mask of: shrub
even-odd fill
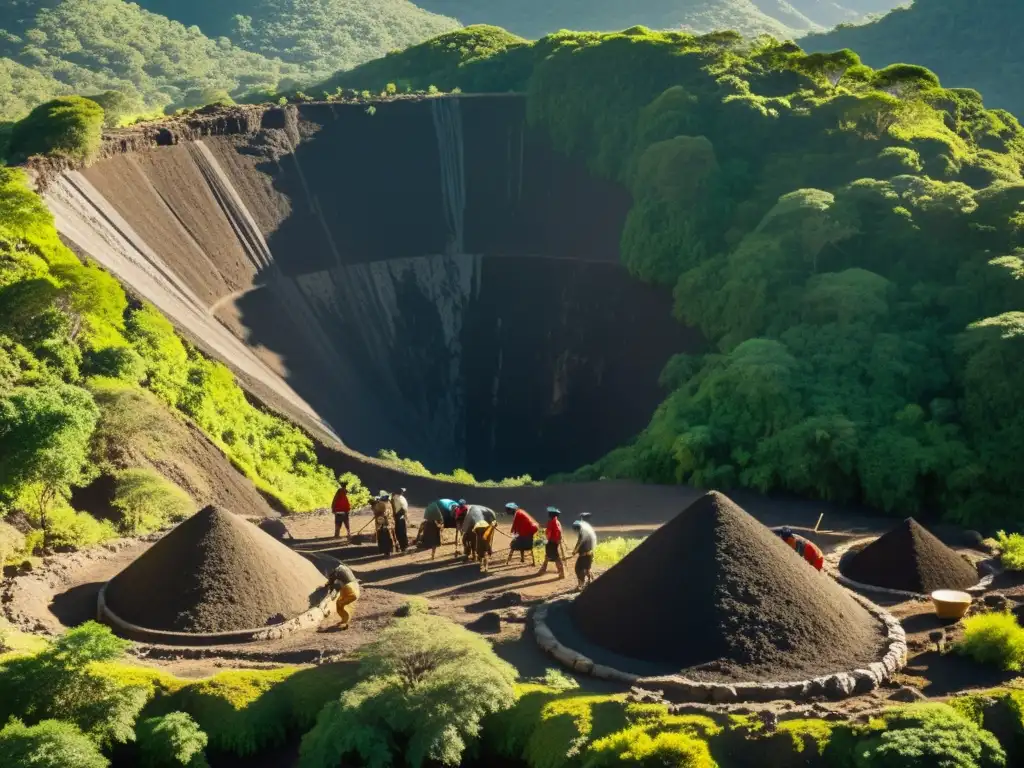
[[[957,652],[971,658],[980,663],[996,665],[1007,671],[1020,671],[1024,662],[1024,630],[1011,613],[987,613],[969,617],[963,620],[964,634],[954,647]]]
[[[652,736],[641,726],[633,726],[592,743],[582,768],[604,768],[612,766],[643,766],[653,768],[671,765],[680,768],[716,768],[717,764],[711,757],[707,743],[683,732],[661,732]]]
[[[143,765],[153,768],[174,768],[181,765],[187,768],[206,768],[208,764],[205,758],[204,751],[208,741],[207,736],[187,713],[179,712],[171,712],[164,716],[151,718],[141,721],[137,727],[137,740]]]
[[[1016,571],[1024,571],[1024,535],[1016,533],[1007,535],[1004,531],[998,531],[996,539],[1000,552],[1000,562],[1007,570]]]
[[[455,767],[475,744],[484,716],[512,705],[515,669],[497,657],[487,641],[462,627],[434,616],[415,615],[384,631],[377,640],[366,649],[359,670],[360,681],[337,700],[324,707],[313,730],[302,739],[300,763],[301,768],[334,768],[345,758],[355,759],[368,768],[383,768],[400,764],[418,768],[430,762]]]
[[[313,726],[321,709],[330,701],[336,699],[352,682],[352,671],[350,665],[330,664],[302,670],[291,668],[272,670],[238,670],[221,673],[210,678],[188,683],[170,695],[154,701],[148,711],[155,715],[179,711],[188,713],[208,736],[210,748],[244,757],[285,743],[289,736],[305,732]]]
[[[0,765],[13,767],[20,766],[36,768],[106,768],[110,763],[100,752],[96,745],[73,724],[54,720],[46,720],[27,728],[20,720],[12,719],[0,732]]]
[[[104,113],[102,107],[88,99],[76,96],[60,97],[36,107],[29,115],[15,125],[12,131],[8,152],[12,159],[22,160],[34,155],[51,155],[87,163],[94,159],[100,147]]]
[[[637,547],[644,540],[640,538],[634,538],[617,537],[599,541],[594,553],[594,561],[596,565],[609,567],[619,562]]]
[[[176,523],[189,517],[195,510],[195,503],[184,491],[152,470],[146,469],[130,469],[117,474],[113,506],[122,513],[120,528],[122,532],[131,535],[155,531],[170,523]]]
[[[180,394],[185,385],[188,370],[187,365],[188,356],[184,345],[175,332],[171,323],[150,304],[145,304],[142,308],[130,313],[126,323],[125,335],[143,362],[146,379],[146,386],[165,402],[171,405],[176,405]]]
[[[114,636],[110,629],[95,622],[88,622],[65,633],[48,648],[33,656],[12,658],[0,665],[0,722],[15,715],[32,724],[58,717],[74,724],[101,747],[134,740],[134,722],[149,696],[146,687],[139,685],[123,685],[93,669],[92,663],[113,661],[122,657],[131,644]]]
[[[118,379],[133,383],[138,383],[145,377],[145,369],[143,361],[132,348],[124,346],[110,346],[88,351],[83,356],[82,373],[87,376],[100,376]]]
[[[0,520],[0,570],[8,559],[18,552],[23,551],[25,544],[25,538],[22,533],[12,526]]]
[[[999,768],[1006,765],[1005,754],[994,736],[947,705],[934,703],[922,703],[890,710],[883,715],[881,721],[872,727],[873,732],[856,741],[853,761],[855,768],[932,768],[936,766],[948,766],[952,768]]]

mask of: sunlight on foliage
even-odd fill
[[[1005,569],[1012,571],[1024,571],[1024,535],[1013,533],[1008,535],[1003,531],[998,531],[996,539],[997,545],[1000,551],[1000,562]]]
[[[1020,671],[1024,666],[1024,630],[1011,613],[987,613],[968,617],[963,620],[964,635],[955,645],[956,652],[984,664],[993,664],[1006,671]]]

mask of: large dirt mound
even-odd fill
[[[912,518],[908,518],[899,525],[848,559],[843,568],[843,574],[849,578],[859,582],[891,589],[920,593],[928,593],[940,589],[965,589],[979,582],[978,570]]]
[[[698,678],[768,679],[787,680],[852,669],[880,659],[881,625],[830,578],[812,569],[773,533],[721,493],[711,492],[697,500],[591,585],[570,606],[575,625],[589,641],[622,656],[643,661],[670,663]]]
[[[124,620],[151,629],[204,633],[256,628],[280,622],[305,612],[323,596],[324,577],[309,561],[242,518],[210,505],[175,528],[108,583],[106,597],[110,609]]]

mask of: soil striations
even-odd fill
[[[151,629],[203,633],[248,629],[279,623],[305,612],[324,597],[324,578],[312,563],[244,519],[210,505],[171,531],[107,584],[107,604],[121,619]]]
[[[964,589],[974,585],[980,580],[977,568],[942,542],[912,518],[907,518],[901,524],[870,544],[858,553],[850,555],[842,567],[842,574],[857,582],[906,592],[927,593],[941,589]]]
[[[668,664],[692,679],[744,681],[757,680],[794,680],[862,667],[881,658],[882,627],[833,580],[811,568],[767,528],[725,496],[712,491],[697,500],[586,589],[572,604],[569,612],[577,630],[599,648],[577,648],[597,661],[600,649],[642,662]]]

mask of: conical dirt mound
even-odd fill
[[[699,499],[591,584],[571,605],[570,614],[577,629],[593,644],[619,655],[646,662],[670,663],[694,679],[791,680],[857,668],[880,659],[884,628],[829,577],[816,571],[773,533],[721,493],[711,492]]]
[[[287,620],[306,611],[322,597],[325,579],[313,564],[244,519],[214,507],[208,507],[181,523],[108,583],[106,594],[107,604],[121,619],[150,629],[203,633],[257,628]]]
[[[841,570],[846,577],[859,582],[891,589],[927,594],[940,589],[964,589],[975,585],[979,580],[977,569],[942,542],[912,518],[908,518],[899,525],[848,559]]]

